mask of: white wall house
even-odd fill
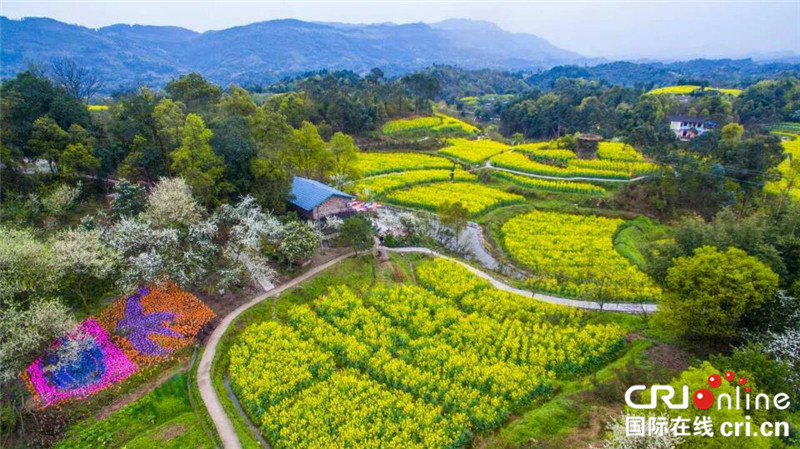
[[[674,116],[669,116],[670,128],[679,140],[686,141],[690,140],[707,132],[712,129],[716,128],[717,124],[714,122],[701,118],[696,117]]]

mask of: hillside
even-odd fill
[[[559,48],[534,35],[507,32],[488,22],[464,20],[449,20],[437,23],[355,25],[305,22],[297,20],[275,20],[201,33],[177,27],[114,25],[97,30],[43,18],[10,19],[2,17],[0,21],[0,38],[3,43],[0,76],[8,78],[25,69],[29,62],[45,62],[67,55],[101,72],[111,88],[140,84],[161,85],[179,73],[197,71],[217,83],[263,83],[304,72],[323,69],[365,72],[374,67],[380,67],[389,75],[405,73],[436,64],[450,64],[465,68],[534,69],[581,61],[580,55]]]

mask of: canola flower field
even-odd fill
[[[783,149],[786,157],[776,168],[782,177],[778,180],[766,182],[763,188],[765,193],[776,196],[786,194],[792,201],[796,201],[800,200],[800,164],[800,135],[795,135],[790,133],[774,132],[786,139],[782,141]],[[791,167],[794,161],[795,168]]]
[[[424,133],[439,136],[471,136],[477,134],[480,130],[476,127],[463,121],[447,115],[435,112],[434,116],[428,117],[422,117],[411,119],[401,119],[388,122],[381,128],[382,133],[388,136],[394,136],[408,134],[415,134]]]
[[[495,429],[514,411],[551,392],[553,380],[592,371],[611,360],[624,346],[624,329],[617,325],[588,323],[581,310],[543,303],[496,289],[461,266],[443,259],[427,259],[413,267],[418,284],[378,285],[363,293],[346,286],[333,287],[315,301],[289,309],[286,323],[262,322],[247,327],[230,351],[231,384],[241,403],[265,436],[276,447],[320,448],[325,447],[354,447],[453,448],[468,445],[474,435]]]
[[[620,302],[630,302],[639,300],[656,301],[661,295],[660,288],[646,274],[615,250],[613,242],[613,235],[623,220],[596,216],[571,214],[556,212],[535,211],[510,218],[501,228],[503,244],[510,256],[530,271],[532,276],[525,282],[533,289],[576,298]]]
[[[457,181],[477,181],[477,176],[459,168],[455,170],[438,169],[432,170],[418,170],[394,173],[367,178],[360,180],[352,185],[348,190],[352,193],[363,197],[381,195],[390,191],[421,184],[446,181],[452,180]]]
[[[372,152],[359,152],[356,166],[356,170],[364,177],[372,176],[380,174],[412,170],[445,169],[452,168],[453,163],[445,158],[438,156],[414,153],[394,153]]]
[[[435,211],[439,205],[446,201],[460,201],[473,216],[497,207],[524,202],[525,198],[523,196],[507,192],[475,183],[467,182],[441,182],[414,186],[407,189],[394,191],[384,196],[388,202],[409,207],[415,207]]]
[[[653,89],[647,92],[647,94],[658,95],[662,94],[683,95],[691,94],[700,89],[708,91],[716,91],[726,95],[734,96],[738,96],[742,93],[742,89],[728,88],[721,88],[709,87],[703,88],[697,85],[678,85],[674,86],[669,86]]]
[[[497,171],[493,174],[496,178],[508,181],[516,185],[530,189],[560,193],[574,193],[592,195],[602,195],[607,191],[603,188],[589,183],[582,182],[555,180],[541,179],[518,175],[501,171]]]
[[[447,146],[439,150],[439,153],[456,159],[474,164],[480,163],[490,157],[509,149],[510,147],[500,142],[487,139],[476,140],[458,139],[448,139]]]

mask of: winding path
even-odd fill
[[[516,288],[494,278],[489,274],[464,262],[424,247],[410,247],[392,248],[380,246],[378,249],[390,252],[405,253],[418,253],[427,254],[446,259],[459,264],[466,268],[477,276],[487,280],[497,289],[517,294],[545,302],[590,310],[597,310],[618,312],[643,314],[649,314],[657,311],[657,305],[650,303],[605,303],[601,304],[593,301],[585,301],[542,294]]]
[[[240,306],[224,317],[217,326],[207,341],[205,350],[198,365],[197,374],[197,385],[202,398],[218,432],[221,441],[225,449],[241,449],[242,447],[232,422],[226,413],[213,386],[211,379],[211,367],[220,340],[231,324],[241,313],[266,299],[273,297],[311,278],[330,267],[353,255],[353,253],[348,253],[316,267],[284,284],[270,290],[257,296],[248,302]]]
[[[207,341],[205,350],[198,365],[197,376],[197,385],[203,400],[216,428],[225,449],[241,449],[241,443],[232,422],[226,413],[213,386],[211,379],[211,368],[220,340],[235,319],[246,310],[263,301],[279,294],[313,277],[332,266],[353,255],[353,253],[348,253],[314,268],[290,281],[257,296],[248,302],[240,306],[222,319]],[[463,266],[476,275],[490,282],[495,288],[546,302],[584,309],[633,313],[654,313],[658,307],[654,304],[608,303],[601,304],[591,301],[583,301],[530,292],[516,288],[496,279],[489,274],[459,260],[423,247],[411,247],[393,248],[378,246],[377,249],[388,252],[428,254],[455,262]]]

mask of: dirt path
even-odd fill
[[[205,350],[198,365],[197,378],[197,384],[202,398],[213,421],[225,449],[238,449],[242,447],[233,424],[227,415],[211,382],[211,365],[216,353],[217,347],[221,338],[235,318],[248,309],[266,299],[279,294],[311,278],[330,267],[353,255],[352,252],[338,257],[322,265],[316,267],[284,284],[270,290],[256,297],[237,308],[223,318],[208,339]]]

